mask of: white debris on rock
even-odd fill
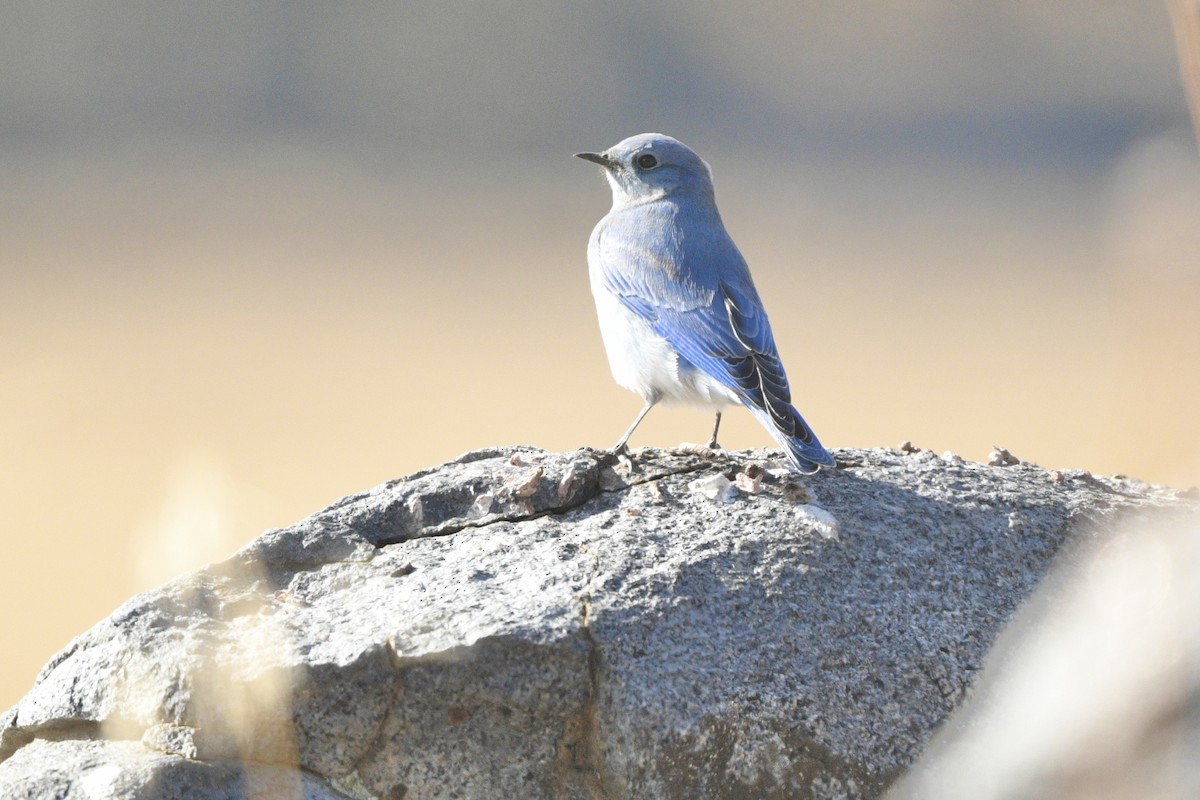
[[[837,539],[839,535],[840,525],[836,517],[825,509],[809,504],[797,506],[794,510],[795,517],[813,529],[825,539]]]
[[[987,464],[991,466],[1010,466],[1019,464],[1022,462],[1007,449],[997,446],[993,446],[993,449],[989,452]]]
[[[718,474],[713,475],[695,480],[689,483],[688,487],[691,492],[699,494],[716,503],[731,503],[739,489],[723,474]]]

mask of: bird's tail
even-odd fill
[[[749,409],[780,445],[791,464],[801,473],[814,473],[821,467],[832,467],[837,465],[833,457],[821,444],[812,430],[791,404],[772,404],[764,409],[748,404]]]

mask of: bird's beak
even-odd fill
[[[581,152],[573,155],[578,158],[595,163],[607,169],[611,168],[613,162],[608,156],[603,153]]]

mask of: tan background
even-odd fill
[[[908,2],[848,13],[840,3],[790,4],[750,17],[729,6],[615,4],[606,12],[548,2],[501,10],[483,1],[401,8],[361,6],[334,14],[293,4],[236,6],[48,4],[5,12],[0,60],[0,535],[0,708],[15,702],[45,660],[132,594],[227,554],[265,528],[285,525],[341,496],[482,446],[517,443],[556,449],[611,445],[640,404],[610,382],[595,324],[583,256],[588,232],[609,204],[598,170],[569,157],[648,129],[671,133],[695,146],[712,164],[725,220],[756,273],[802,411],[829,446],[894,446],[903,440],[981,460],[994,443],[1048,467],[1080,467],[1187,486],[1200,476],[1200,322],[1200,177],[1165,9],[1156,3]],[[634,446],[704,440],[710,420],[702,411],[657,410],[635,436]],[[770,442],[747,414],[730,414],[721,440],[738,449]]]

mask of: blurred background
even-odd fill
[[[1166,7],[1158,0],[910,0],[860,8],[834,2],[744,3],[488,3],[118,2],[6,3],[0,33],[0,579],[0,709],[15,702],[50,655],[133,594],[227,554],[268,527],[282,527],[342,496],[486,445],[525,444],[557,450],[611,445],[641,405],[610,380],[586,279],[585,241],[611,200],[598,169],[570,157],[644,131],[668,132],[695,147],[712,165],[724,220],[755,272],[802,412],[830,447],[917,445],[980,460],[994,444],[1048,467],[1075,467],[1185,486],[1200,476],[1200,315],[1200,170]],[[649,416],[632,445],[704,441],[711,421],[706,412],[662,409]],[[730,449],[770,444],[747,413],[729,414],[721,438]]]

